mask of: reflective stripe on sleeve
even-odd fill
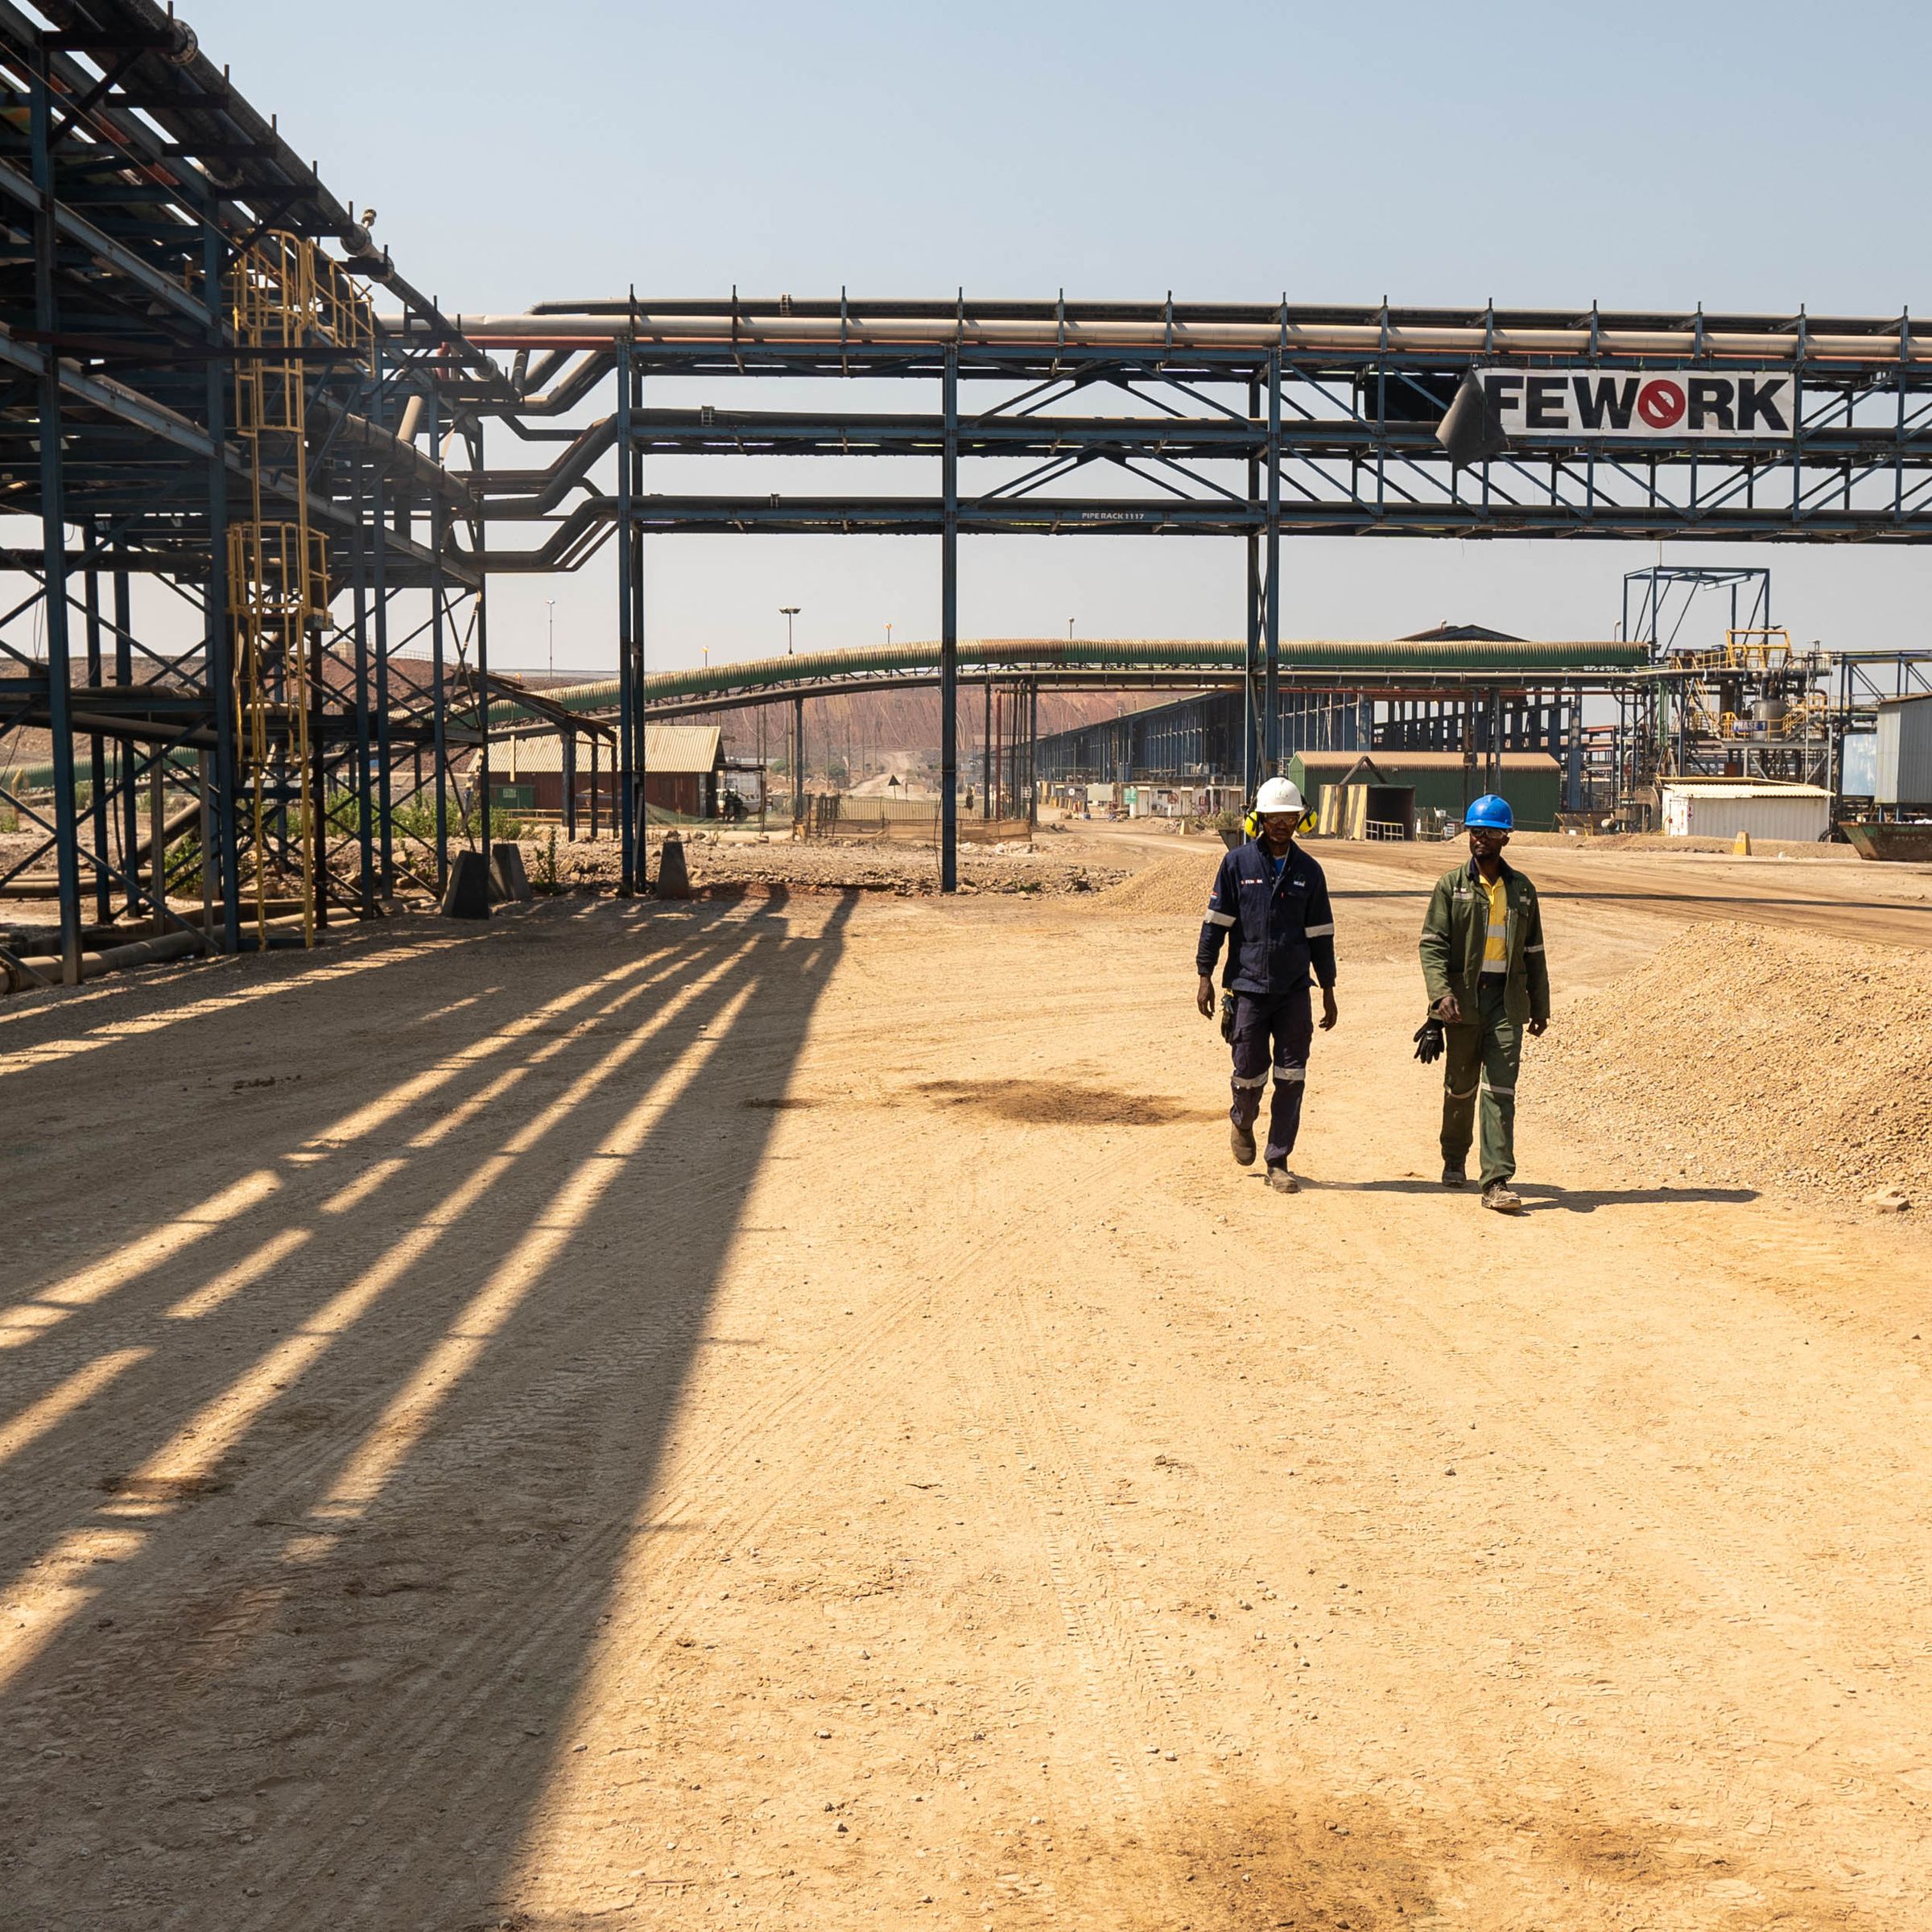
[[[1542,944],[1538,944],[1525,946],[1524,949],[1525,953],[1533,952],[1541,953],[1546,949]]]
[[[1335,931],[1333,922],[1305,926],[1303,930],[1306,937],[1332,936]]]
[[[1236,923],[1235,916],[1210,909],[1206,914],[1207,922],[1224,927],[1231,927]]]

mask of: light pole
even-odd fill
[[[787,656],[793,654],[793,621],[800,612],[802,606],[780,607],[780,614],[785,615],[787,620]]]
[[[888,649],[891,646],[893,625],[891,621],[887,621],[885,627],[886,630],[886,640]]]
[[[547,601],[548,669],[550,674],[554,679],[554,618],[555,599],[550,599]]]
[[[1067,621],[1067,636],[1070,644],[1073,640],[1074,635],[1075,619],[1070,617]]]

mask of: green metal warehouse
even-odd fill
[[[1368,755],[1388,785],[1413,787],[1418,812],[1439,807],[1459,821],[1468,803],[1486,789],[1488,762],[1483,758],[1469,765],[1460,753],[1410,751],[1377,749]],[[1517,826],[1525,830],[1554,830],[1562,801],[1562,771],[1555,758],[1546,753],[1511,753],[1501,754],[1501,790],[1510,805]],[[1286,774],[1312,807],[1319,796],[1322,786],[1341,784],[1364,757],[1360,749],[1296,752],[1288,760]]]

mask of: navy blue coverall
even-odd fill
[[[1230,1118],[1236,1126],[1251,1129],[1258,1114],[1261,1089],[1273,1075],[1274,1088],[1265,1157],[1269,1166],[1284,1166],[1298,1135],[1313,1026],[1310,972],[1323,989],[1333,988],[1336,976],[1333,917],[1322,868],[1293,840],[1278,867],[1259,836],[1228,852],[1217,874],[1197,947],[1196,967],[1200,976],[1212,976],[1224,940],[1235,949],[1231,989],[1235,996]]]

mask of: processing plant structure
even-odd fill
[[[14,525],[0,633],[0,801],[35,837],[0,870],[0,894],[59,908],[35,943],[71,981],[89,953],[303,944],[329,924],[444,890],[454,852],[490,844],[493,745],[506,734],[553,733],[614,770],[624,889],[640,885],[644,719],[901,683],[941,693],[941,883],[954,884],[960,684],[1010,689],[1013,717],[1034,716],[1042,687],[1169,687],[1187,694],[1091,762],[1220,774],[1244,788],[1316,741],[1461,749],[1474,762],[1534,745],[1564,770],[1570,805],[1621,814],[1672,771],[1794,778],[1844,792],[1843,747],[1888,704],[1929,687],[1922,654],[1795,647],[1752,589],[1721,650],[1674,648],[1662,568],[1613,638],[1565,646],[1472,632],[1369,645],[1284,638],[1282,543],[1295,535],[1916,543],[1932,539],[1932,352],[1909,319],[1118,302],[617,298],[472,317],[428,299],[178,19],[147,0],[42,0],[0,10],[0,180],[11,249],[0,284],[0,478]],[[649,670],[642,625],[647,537],[689,532],[917,535],[937,546],[942,635],[929,645],[672,673]],[[962,536],[1207,535],[1239,540],[1245,556],[1245,637],[1175,645],[964,642],[957,634]],[[490,670],[491,578],[577,570],[616,539],[617,674],[605,685],[550,694]],[[886,482],[877,492],[683,493],[647,487],[647,464],[687,456],[770,459],[869,456]],[[1441,426],[1477,372],[1517,432],[1451,452]],[[806,379],[830,399],[815,408],[754,407],[760,381]],[[845,407],[837,382],[902,384],[902,408]],[[1040,779],[1082,766],[1081,748],[1039,741],[1026,765]],[[165,642],[135,614],[141,579],[177,609]],[[671,378],[725,401],[662,403],[653,386]],[[939,487],[891,487],[910,461]]]

